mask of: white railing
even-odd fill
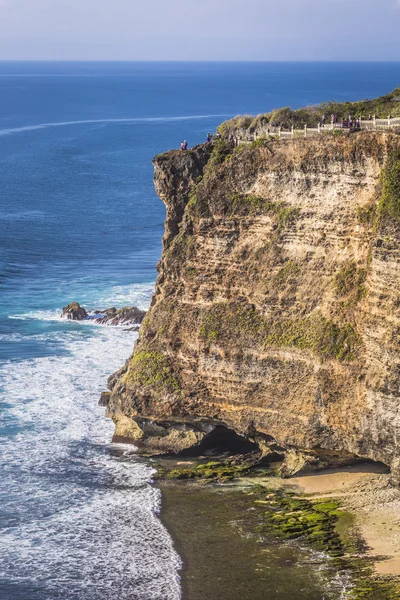
[[[380,119],[375,116],[369,120],[360,119],[352,120],[358,125],[351,127],[349,125],[350,120],[344,123],[340,122],[332,122],[328,124],[320,124],[315,128],[311,128],[306,126],[302,129],[294,129],[286,130],[280,127],[272,127],[261,130],[253,134],[234,135],[236,143],[250,143],[262,137],[266,137],[270,136],[282,138],[301,137],[307,138],[321,135],[328,132],[338,130],[342,131],[363,130],[382,130],[400,127],[400,117],[393,118],[389,116],[387,119]]]

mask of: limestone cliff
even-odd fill
[[[116,440],[132,441],[148,452],[175,452],[194,445],[221,424],[256,442],[265,454],[272,448],[286,451],[288,456],[327,457],[364,457],[386,463],[400,479],[400,137],[394,133],[366,133],[269,142],[264,140],[234,148],[227,140],[201,146],[187,152],[170,152],[155,158],[155,188],[167,207],[166,231],[155,294],[134,352],[121,371],[111,377],[108,413],[116,422]]]

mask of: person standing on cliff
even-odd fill
[[[188,148],[188,142],[185,140],[184,139],[183,146],[183,150],[187,150]]]

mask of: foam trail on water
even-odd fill
[[[0,385],[6,409],[0,412],[0,469],[3,475],[0,487],[0,597],[27,600],[176,600],[180,598],[179,572],[180,560],[173,548],[171,539],[156,516],[160,503],[160,492],[148,484],[153,472],[149,464],[134,455],[132,447],[108,445],[114,427],[103,415],[104,409],[97,407],[99,393],[105,388],[106,376],[121,366],[131,352],[135,334],[112,328],[78,328],[51,332],[65,348],[61,356],[49,356],[3,364],[0,368]]]
[[[3,136],[32,131],[40,130],[48,128],[53,128],[86,124],[129,123],[149,123],[182,121],[186,121],[211,118],[223,118],[230,115],[220,115],[201,115],[187,116],[165,117],[130,118],[112,119],[95,119],[71,121],[45,123],[14,128],[4,129],[0,130],[0,136]]]

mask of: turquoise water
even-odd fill
[[[151,158],[187,139],[190,145],[201,142],[224,119],[238,113],[262,113],[282,105],[300,106],[331,99],[355,99],[383,94],[400,84],[400,64],[335,64],[197,63],[0,63],[0,472],[0,596],[10,600],[101,599],[174,600],[180,596],[179,573],[180,560],[156,515],[160,502],[159,493],[150,486],[151,468],[126,446],[109,446],[113,428],[96,403],[110,373],[120,367],[132,351],[134,334],[118,329],[67,323],[58,319],[62,306],[75,299],[87,307],[101,308],[134,304],[146,308],[152,295],[163,230],[164,208],[153,190]]]

